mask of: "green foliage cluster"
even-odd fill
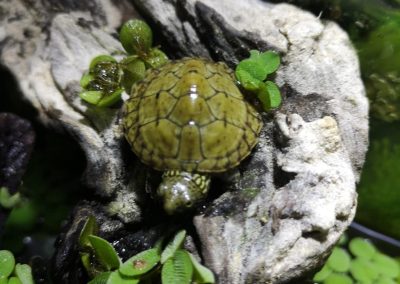
[[[34,284],[34,281],[32,275],[31,267],[26,264],[15,263],[15,259],[13,254],[9,251],[5,250],[0,250],[0,284]]]
[[[400,263],[394,259],[378,251],[376,247],[368,240],[356,237],[348,243],[344,238],[341,242],[341,246],[335,247],[323,268],[315,275],[313,280],[318,283],[331,284],[351,284],[355,283],[370,284],[393,284],[400,283]]]
[[[122,27],[119,34],[121,43],[127,53],[125,58],[118,62],[113,56],[107,55],[100,55],[96,57],[91,61],[88,72],[84,74],[81,79],[80,84],[83,89],[79,96],[88,103],[101,107],[111,106],[120,100],[121,95],[124,89],[129,92],[132,85],[144,77],[146,69],[151,68],[155,68],[162,65],[168,61],[167,57],[158,47],[152,47],[153,41],[152,32],[150,28],[145,22],[138,20],[129,20]]]
[[[371,142],[358,190],[359,194],[359,199],[356,220],[370,227],[390,235],[396,238],[400,238],[400,187],[400,141],[399,122],[389,124],[381,122],[376,124],[376,122],[371,124],[373,132],[371,135]]]
[[[366,40],[361,40],[356,43],[359,53],[363,77],[366,85],[367,93],[371,103],[371,114],[375,117],[387,122],[400,121],[400,32],[400,14],[391,16],[388,20],[371,32]]]
[[[92,279],[88,284],[110,284],[159,283],[161,276],[161,283],[166,284],[215,283],[214,276],[211,271],[199,263],[195,257],[190,253],[182,248],[186,233],[184,230],[178,232],[172,240],[163,248],[162,241],[158,241],[155,247],[141,252],[122,263],[122,262],[112,245],[107,241],[97,236],[98,228],[96,223],[94,217],[89,217],[81,232],[79,240],[81,251],[81,259],[83,264],[89,275]]]
[[[241,61],[236,67],[235,74],[238,81],[243,88],[248,91],[255,94],[262,104],[265,111],[267,111],[280,105],[282,100],[278,86],[273,82],[267,79],[268,75],[274,73],[278,68],[280,64],[280,58],[278,54],[272,51],[260,52],[256,50],[250,50],[250,57]]]
[[[82,99],[89,103],[102,107],[109,106],[119,101],[124,88],[120,88],[123,74],[118,62],[112,56],[106,55],[100,55],[93,59],[90,64],[89,71],[82,76],[80,84],[83,89],[83,91],[79,94]]]

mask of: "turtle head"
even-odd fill
[[[199,174],[180,171],[166,171],[163,175],[163,182],[159,185],[157,193],[163,200],[165,211],[170,215],[181,212],[196,205],[200,201],[206,197],[209,188],[210,180],[210,176]]]

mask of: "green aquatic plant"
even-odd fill
[[[400,27],[400,15],[394,16],[371,32],[366,40],[361,40],[357,42],[357,48],[359,52],[363,78],[366,84],[367,94],[370,100],[371,112],[373,116],[387,122],[400,121],[400,35],[399,31]]]
[[[333,249],[332,253],[323,268],[314,276],[313,280],[318,283],[331,284],[375,283],[390,284],[400,283],[400,263],[393,258],[382,253],[368,240],[356,237],[350,240],[350,242],[344,241]]]
[[[0,284],[34,284],[31,268],[29,265],[25,264],[16,263],[14,256],[10,251],[4,250],[0,250]]]
[[[121,43],[125,50],[130,54],[136,54],[144,59],[146,57],[152,47],[153,43],[153,37],[151,28],[144,22],[140,20],[133,19],[126,22],[122,27],[120,31],[119,36]]]
[[[400,28],[400,10],[387,5],[380,1],[374,0],[363,1],[358,0],[353,2],[351,8],[359,13],[362,13],[362,17],[356,17],[359,21],[354,20],[354,25],[349,27],[350,33],[359,54],[362,77],[365,83],[368,97],[370,101],[370,112],[373,117],[386,122],[400,121],[400,33],[398,32]],[[360,26],[363,28],[361,31]]]
[[[186,235],[184,230],[178,232],[164,248],[162,239],[156,243],[154,247],[136,254],[124,262],[119,257],[112,245],[106,240],[97,236],[98,228],[94,217],[90,216],[86,222],[81,232],[79,240],[81,257],[82,263],[92,280],[88,284],[123,284],[146,283],[159,283],[161,276],[161,283],[166,284],[173,283],[178,284],[193,283],[215,283],[214,275],[211,271],[199,263],[195,257],[189,252],[182,248]]]
[[[144,22],[140,20],[130,20],[123,25],[120,32],[120,41],[127,53],[123,59],[119,61],[110,55],[100,55],[92,59],[88,71],[82,77],[80,83],[82,90],[79,95],[85,102],[101,107],[106,107],[111,106],[120,100],[122,92],[125,90],[129,92],[132,85],[143,78],[147,68],[156,68],[164,64],[168,61],[168,57],[157,47],[152,47],[152,32],[149,26]]]
[[[123,90],[120,86],[123,75],[122,71],[117,61],[112,56],[104,55],[99,55],[92,60],[90,64],[89,71],[83,75],[79,83],[84,90],[79,94],[82,99],[91,104],[102,107],[109,106],[119,101]]]
[[[241,86],[248,91],[255,94],[262,104],[264,109],[266,111],[279,106],[282,100],[278,86],[272,80],[267,80],[268,76],[273,73],[279,68],[280,62],[280,58],[278,54],[272,51],[260,52],[256,50],[250,50],[250,57],[241,61],[236,67],[235,74]]]
[[[11,209],[17,205],[21,202],[21,197],[19,192],[15,193],[16,194],[11,195],[6,187],[0,187],[0,207],[2,207],[6,209]]]
[[[398,189],[400,182],[400,132],[398,132],[398,127],[395,123],[387,124],[383,128],[380,124],[373,124],[376,133],[372,137],[370,147],[358,189],[359,195],[359,201],[356,220],[372,228],[396,238],[400,238],[400,192]]]

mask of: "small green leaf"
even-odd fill
[[[94,217],[95,216],[89,216],[86,221],[81,231],[79,239],[79,243],[81,247],[90,247],[91,245],[91,243],[88,237],[90,235],[97,235],[98,233],[98,226]]]
[[[237,72],[241,70],[245,71],[250,74],[250,76],[254,79],[252,80],[263,81],[266,79],[267,74],[266,74],[262,64],[259,62],[254,60],[248,59],[247,59],[240,61],[236,68],[236,74],[238,80],[242,83],[239,74],[237,74]]]
[[[108,55],[101,55],[94,57],[91,61],[89,68],[89,70],[93,70],[96,66],[97,64],[107,62],[112,62],[117,63],[117,61],[112,56]]]
[[[118,88],[122,77],[123,73],[120,66],[118,62],[99,62],[94,66],[92,70],[90,70],[90,74],[93,76],[93,80],[89,82],[89,84],[86,88],[87,90],[98,91],[103,91],[109,93],[110,90]]]
[[[349,245],[349,249],[352,254],[358,257],[367,259],[371,259],[374,255],[376,253],[376,249],[372,243],[364,239],[360,238],[355,238],[350,241]]]
[[[32,274],[32,270],[30,266],[26,264],[16,264],[15,269],[15,274],[23,284],[34,284],[34,282]]]
[[[353,284],[353,283],[352,279],[348,276],[344,274],[334,273],[332,273],[325,279],[324,284]]]
[[[116,269],[118,269],[120,265],[120,260],[113,246],[106,240],[97,236],[91,235],[89,235],[88,238],[95,252],[96,258],[108,271]]]
[[[108,279],[110,278],[111,272],[106,272],[102,273],[97,276],[89,282],[87,283],[90,284],[107,284]]]
[[[79,94],[80,98],[87,102],[94,105],[97,105],[99,101],[100,101],[103,96],[103,93],[99,91],[84,91],[80,93]]]
[[[175,283],[176,278],[175,275],[174,263],[173,258],[170,258],[163,264],[162,269],[161,275],[162,279],[162,284]]]
[[[178,249],[180,249],[186,236],[186,232],[185,230],[181,230],[175,235],[173,240],[169,243],[162,253],[161,256],[161,262],[162,264],[166,262],[167,260],[173,256]]]
[[[133,56],[125,58],[120,64],[123,71],[122,85],[123,85],[125,90],[129,95],[132,85],[137,82],[144,78],[146,70],[145,63],[141,60],[136,57],[132,58]]]
[[[8,284],[22,284],[22,282],[16,277],[11,277],[10,279],[9,277]]]
[[[267,51],[262,53],[256,50],[252,50],[251,52],[250,50],[250,59],[259,62],[263,65],[263,71],[266,73],[265,76],[274,72],[279,68],[280,62],[280,56],[276,53],[271,51]]]
[[[94,78],[93,75],[89,74],[90,73],[85,73],[81,78],[80,82],[80,86],[83,88],[86,88],[89,84]]]
[[[87,272],[88,272],[89,276],[91,276],[95,275],[94,270],[92,266],[90,255],[90,253],[81,253],[81,260],[83,265]]]
[[[0,190],[0,206],[6,209],[10,209],[17,205],[21,200],[21,197],[19,192],[18,192],[11,196],[7,188],[5,187],[1,187]]]
[[[324,265],[322,269],[319,272],[314,275],[313,280],[313,281],[317,282],[321,282],[325,280],[332,272],[331,268],[327,265]]]
[[[119,35],[121,43],[125,50],[130,54],[136,54],[140,55],[148,52],[152,45],[152,31],[150,27],[143,21],[135,19],[126,22],[122,27]]]
[[[351,260],[349,255],[344,249],[335,247],[331,255],[328,259],[327,261],[327,265],[333,270],[339,272],[345,272],[349,270],[350,266],[350,260]]]
[[[279,107],[282,101],[281,95],[278,87],[274,82],[270,81],[266,81],[265,83],[266,89],[268,93],[269,97],[269,102],[270,108],[275,108]]]
[[[15,264],[15,259],[13,255],[10,251],[4,250],[0,250],[0,277],[8,277],[13,272]]]
[[[135,284],[139,283],[140,279],[132,277],[127,277],[123,275],[117,270],[113,272],[112,271],[109,278],[108,279],[107,284]]]
[[[201,284],[205,283],[209,283],[211,284],[215,283],[215,279],[214,275],[211,270],[199,263],[195,257],[190,253],[188,253],[189,256],[191,260],[193,267],[193,280],[197,283]]]
[[[279,106],[281,100],[279,90],[275,91],[276,90],[272,90],[272,95],[271,95],[269,90],[274,88],[272,85],[272,87],[263,82],[262,81],[257,92],[257,96],[258,100],[262,103],[263,107],[264,110],[267,111],[274,107]]]
[[[170,283],[179,284],[190,284],[192,279],[193,271],[193,266],[191,262],[189,254],[184,250],[177,250],[174,255],[165,262],[162,268],[161,274],[162,282],[164,284],[172,284]]]
[[[241,69],[236,69],[235,75],[240,84],[242,85],[245,90],[252,91],[257,91],[262,81],[255,79],[250,73],[245,70]]]
[[[146,250],[132,257],[122,264],[119,270],[121,274],[128,276],[134,276],[141,275],[146,273],[156,266],[160,259],[160,251],[156,248],[151,248],[153,249]]]
[[[399,276],[399,266],[397,262],[392,258],[386,255],[380,253],[376,253],[373,258],[372,261],[373,264],[377,270],[381,275],[389,277],[394,278]]]
[[[4,277],[0,277],[0,284],[8,284],[8,278]]]
[[[263,104],[265,109],[279,106],[281,102],[281,98],[279,90],[273,82],[269,81],[264,84],[263,83],[266,79],[268,75],[276,71],[280,64],[280,58],[277,53],[269,51],[261,53],[255,49],[250,52],[250,57],[239,62],[235,70],[235,74],[237,79],[244,89],[250,91],[258,93],[258,97]]]
[[[97,106],[102,107],[107,107],[112,105],[116,103],[121,100],[121,97],[123,90],[122,88],[115,90],[111,95],[103,96],[103,97],[97,104]]]
[[[169,60],[165,53],[160,50],[161,49],[156,48],[152,48],[150,51],[148,56],[146,57],[145,62],[150,68],[157,68],[163,65],[169,61]]]
[[[370,278],[368,279],[372,279],[374,280],[378,279],[379,275],[379,272],[376,266],[371,261],[361,258],[355,258],[358,259],[364,263],[365,274]]]
[[[385,277],[383,277],[379,279],[375,282],[373,283],[376,284],[395,284],[399,283],[397,282],[391,278]]]
[[[351,262],[350,269],[351,274],[353,278],[363,283],[372,283],[376,278],[377,280],[378,274],[376,268],[371,263],[371,262],[365,259],[361,258],[357,258]]]

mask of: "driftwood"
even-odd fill
[[[86,153],[88,165],[85,178],[95,194],[91,202],[78,205],[64,233],[60,236],[55,261],[55,278],[64,283],[79,283],[82,279],[76,245],[76,239],[84,219],[90,214],[95,214],[102,225],[101,230],[103,236],[127,245],[117,249],[124,256],[152,244],[146,236],[153,240],[171,223],[145,191],[147,177],[161,175],[142,166],[129,150],[124,140],[119,122],[119,109],[97,109],[81,101],[77,95],[79,91],[79,79],[93,57],[99,54],[110,54],[122,49],[116,38],[117,28],[128,18],[140,15],[151,25],[158,41],[170,57],[199,56],[225,61],[232,66],[247,55],[250,49],[273,49],[282,55],[282,65],[275,78],[284,95],[283,107],[263,116],[264,125],[258,145],[252,154],[239,168],[229,172],[214,183],[210,199],[198,213],[182,224],[192,224],[193,249],[197,249],[205,264],[215,272],[219,283],[285,283],[302,278],[319,267],[341,235],[354,217],[357,195],[355,189],[360,173],[368,143],[368,106],[360,76],[357,57],[345,32],[332,22],[322,22],[311,14],[288,4],[271,4],[258,0],[239,1],[231,0],[172,0],[94,1],[35,1],[11,0],[1,2],[0,49],[1,62],[16,78],[26,99],[30,101],[39,112],[41,120],[73,135]],[[134,248],[129,240],[134,237],[147,239]]]

